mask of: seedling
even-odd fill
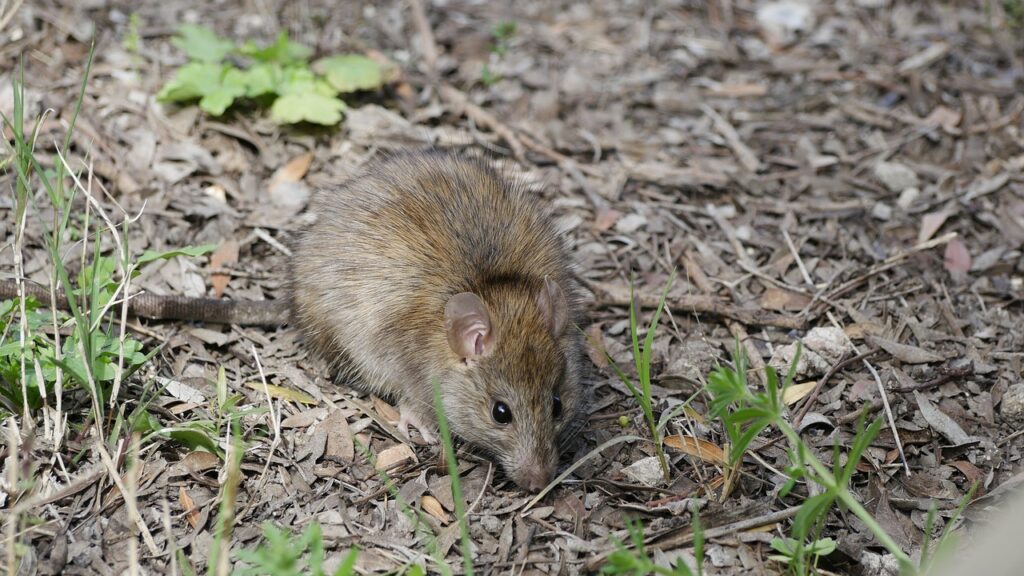
[[[379,89],[384,83],[385,69],[375,61],[362,55],[350,54],[336,55],[320,59],[309,65],[312,49],[289,39],[287,32],[282,32],[272,44],[261,47],[250,41],[237,45],[203,26],[183,25],[173,41],[190,59],[158,93],[158,99],[165,102],[184,102],[197,101],[201,109],[212,116],[221,116],[230,108],[244,102],[259,106],[269,106],[271,119],[281,124],[310,123],[324,125],[337,125],[341,120],[347,104],[338,96],[358,91]]]
[[[881,428],[882,420],[878,418],[865,428],[866,412],[858,423],[857,431],[844,461],[836,445],[830,469],[818,459],[784,417],[783,391],[792,383],[801,349],[798,343],[796,356],[785,378],[781,383],[775,370],[770,366],[765,368],[766,383],[764,392],[754,392],[747,382],[747,361],[741,346],[737,340],[733,358],[734,368],[720,366],[709,376],[707,388],[712,397],[710,415],[722,419],[724,431],[732,444],[728,455],[730,465],[738,465],[753,439],[769,426],[775,426],[790,443],[788,476],[789,480],[779,495],[785,497],[799,481],[817,483],[823,491],[806,499],[793,521],[790,538],[773,547],[785,555],[792,574],[807,574],[828,548],[827,542],[818,539],[815,534],[819,532],[833,505],[838,504],[856,515],[879,541],[897,560],[903,569],[914,570],[910,559],[893,539],[849,491],[849,485],[863,454]]]
[[[510,43],[516,32],[518,24],[514,21],[502,21],[493,28],[491,33],[492,41],[490,52],[493,57],[501,58],[507,53],[510,47]],[[486,62],[481,70],[480,80],[486,86],[491,86],[497,82],[500,78],[493,73]]]
[[[253,550],[242,550],[237,552],[237,557],[251,566],[234,572],[241,576],[299,576],[303,575],[318,576],[327,576],[323,569],[324,557],[324,546],[321,528],[317,522],[310,523],[303,534],[297,538],[284,530],[267,521],[263,526],[265,543]],[[334,576],[345,576],[356,574],[354,567],[359,550],[352,548],[335,571],[330,574]]]
[[[638,324],[639,305],[635,297],[632,280],[630,291],[630,331],[632,343],[632,353],[638,380],[636,384],[615,362],[605,350],[605,355],[610,365],[639,405],[655,446],[656,454],[666,482],[670,481],[670,471],[664,451],[664,429],[669,421],[685,407],[686,403],[681,404],[671,411],[663,413],[659,421],[655,423],[651,385],[651,369],[653,342],[659,319],[664,307],[668,292],[671,287],[675,272],[674,268],[663,291],[646,333],[642,346],[639,339]],[[604,350],[602,346],[594,346],[599,349]]]
[[[694,507],[692,526],[694,537],[694,549],[696,572],[692,571],[683,558],[677,558],[674,569],[656,565],[646,551],[644,539],[643,524],[638,520],[627,520],[627,528],[632,548],[627,547],[622,541],[616,541],[616,550],[608,558],[600,573],[607,575],[613,575],[646,576],[650,575],[669,576],[701,576],[703,572],[703,560],[704,534],[697,511]]]

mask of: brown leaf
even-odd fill
[[[375,395],[372,398],[373,405],[377,413],[386,421],[393,424],[399,422],[400,418],[400,413],[391,405]]]
[[[871,335],[866,335],[866,340],[873,345],[881,348],[894,357],[907,364],[917,364],[943,361],[945,358],[937,354],[918,347],[899,343]]]
[[[403,443],[399,443],[381,451],[377,456],[375,468],[377,471],[388,470],[399,465],[409,462],[416,462],[416,456],[409,446]]]
[[[448,515],[439,501],[434,497],[428,494],[424,494],[421,499],[421,503],[424,510],[436,519],[443,525],[446,525],[450,521]]]
[[[946,438],[955,446],[960,446],[971,443],[973,439],[969,436],[955,420],[943,412],[930,401],[915,390],[914,395],[916,400],[922,417],[926,420],[931,428],[939,433]]]
[[[298,403],[313,405],[317,404],[316,399],[304,392],[295,389],[269,384],[264,385],[264,382],[246,382],[246,386],[261,393],[267,393],[270,397]]]
[[[216,269],[231,265],[237,263],[239,255],[239,243],[235,240],[230,238],[223,241],[210,257],[210,267]],[[211,277],[211,283],[213,287],[215,297],[220,298],[223,294],[230,280],[230,274],[213,273]]]
[[[673,435],[665,438],[664,443],[665,445],[687,454],[708,462],[719,465],[723,465],[727,462],[723,449],[711,442],[691,436]]]
[[[965,460],[949,463],[956,468],[964,475],[968,482],[968,486],[977,483],[977,490],[973,498],[978,498],[985,493],[983,479],[984,473],[973,464]]]
[[[349,462],[354,461],[354,448],[353,434],[343,412],[335,409],[319,426],[323,426],[328,432],[326,447],[324,457]]]
[[[946,245],[944,257],[945,268],[952,273],[966,273],[970,270],[972,261],[971,255],[962,241],[958,238],[954,238]]]
[[[616,222],[622,215],[620,211],[608,208],[602,208],[597,214],[593,228],[596,232],[604,232],[612,228]]]
[[[312,152],[308,152],[294,158],[276,171],[270,179],[269,188],[272,189],[283,182],[296,182],[302,179],[307,172],[313,158]]]
[[[768,310],[785,311],[797,311],[801,310],[809,304],[811,300],[809,296],[800,293],[769,286],[758,300],[761,307]]]
[[[194,501],[186,491],[184,486],[179,487],[179,500],[188,522],[189,522],[193,529],[198,529],[198,527],[200,516],[200,511],[195,505]]]
[[[220,465],[220,460],[215,454],[204,451],[194,451],[185,455],[179,463],[185,469],[191,473],[201,472],[207,470],[215,468]]]
[[[587,339],[587,353],[594,365],[600,370],[604,370],[609,365],[604,346],[602,329],[600,323],[593,323],[586,329]]]

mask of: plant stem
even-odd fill
[[[838,499],[864,523],[876,538],[898,561],[905,568],[912,568],[913,564],[908,556],[884,529],[849,491],[846,486],[840,485],[827,467],[817,459],[816,455],[807,452],[807,462],[819,477],[817,481],[826,489],[835,493]],[[780,430],[793,446],[797,446],[802,442],[793,428],[786,422],[780,418],[775,422]]]

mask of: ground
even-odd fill
[[[424,2],[431,41],[407,2],[128,2],[42,0],[21,4],[0,29],[0,111],[12,115],[11,83],[24,63],[28,118],[46,113],[36,145],[50,155],[71,119],[93,36],[96,53],[67,160],[92,163],[92,187],[115,221],[134,217],[127,238],[134,253],[214,243],[215,255],[153,262],[132,283],[132,291],[254,299],[285,297],[289,247],[305,222],[308,194],[351,175],[373,155],[398,148],[451,147],[502,159],[537,187],[568,235],[586,293],[594,405],[569,464],[623,434],[649,438],[640,409],[601,353],[630,368],[628,291],[631,274],[647,310],[676,272],[652,350],[655,416],[693,395],[692,407],[669,422],[671,479],[667,484],[628,467],[653,455],[651,441],[618,442],[582,464],[535,504],[480,456],[457,452],[477,572],[568,575],[598,568],[631,517],[642,519],[650,555],[661,564],[692,558],[690,505],[701,505],[708,574],[781,573],[786,567],[768,559],[771,539],[786,533],[807,486],[782,495],[787,445],[772,428],[759,435],[736,473],[692,446],[725,448],[721,424],[708,415],[707,375],[741,341],[755,368],[780,361],[788,345],[804,338],[804,357],[790,406],[791,421],[821,459],[850,448],[860,407],[883,417],[882,432],[864,453],[851,490],[905,552],[919,553],[929,505],[936,504],[940,527],[977,481],[965,526],[970,526],[1020,478],[1024,246],[1024,43],[1019,2],[756,1]],[[387,571],[429,562],[428,543],[434,541],[454,571],[462,566],[450,479],[435,447],[402,448],[391,405],[332,383],[293,329],[129,319],[127,330],[157,355],[124,383],[115,405],[129,413],[143,404],[163,428],[217,420],[218,370],[243,407],[262,409],[241,419],[245,449],[234,510],[231,550],[253,549],[267,520],[296,533],[318,521],[330,564],[356,546],[361,572]],[[130,430],[108,430],[104,454],[88,416],[89,394],[68,389],[63,409],[70,428],[55,445],[47,437],[53,406],[5,421],[5,479],[19,461],[22,483],[3,492],[5,509],[22,503],[17,530],[6,520],[7,553],[16,536],[21,574],[109,574],[136,567],[153,574],[206,569],[229,475],[224,460],[181,439],[147,436],[138,466],[128,467]],[[277,126],[260,108],[237,109],[220,118],[154,100],[156,93],[185,58],[170,40],[181,23],[201,23],[232,39],[269,42],[283,29],[321,55],[352,51],[387,58],[401,71],[385,89],[356,96],[340,129]],[[884,550],[856,516],[835,510],[823,528],[839,545],[818,567],[834,573],[873,574]],[[26,278],[48,285],[45,195],[39,189],[21,251]],[[388,471],[405,501],[428,513],[436,539],[415,531],[357,445],[401,463]],[[0,198],[3,277],[14,277],[15,203]],[[277,392],[269,407],[260,380],[311,396],[311,404]],[[1,186],[14,190],[12,166],[6,161]],[[212,441],[227,446],[219,424]]]

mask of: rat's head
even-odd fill
[[[444,398],[445,410],[455,433],[472,444],[489,452],[499,461],[508,476],[524,489],[537,492],[551,480],[557,468],[559,438],[564,429],[572,428],[582,400],[577,365],[579,351],[570,332],[568,301],[556,282],[546,278],[536,289],[517,286],[498,287],[483,296],[468,292],[452,296],[445,307],[445,329],[452,356]]]

